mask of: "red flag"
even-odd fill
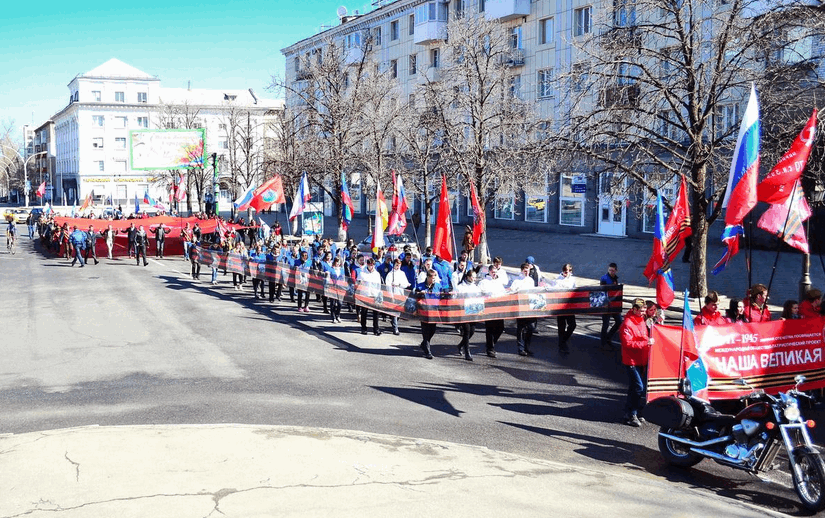
[[[478,199],[475,183],[471,180],[470,184],[471,194],[471,201],[472,209],[474,214],[473,233],[472,237],[474,246],[478,246],[480,242],[481,236],[484,230],[485,222],[485,214],[483,209],[480,205]]]
[[[791,195],[784,203],[772,204],[763,214],[757,222],[757,226],[773,234],[804,253],[809,253],[809,246],[802,223],[812,215],[803,190],[799,182],[797,181]]]
[[[757,185],[757,197],[759,201],[775,204],[782,204],[791,196],[794,184],[801,176],[806,166],[811,149],[816,137],[817,110],[815,108],[805,127],[795,140],[791,147],[762,181]]]
[[[281,177],[276,175],[256,189],[253,193],[253,197],[250,202],[250,206],[259,212],[270,208],[272,204],[281,203],[286,203]]]
[[[408,208],[405,191],[402,179],[400,175],[396,176],[395,172],[392,170],[393,186],[392,208],[389,216],[388,229],[387,233],[391,235],[400,235],[405,231],[407,224],[405,214]]]
[[[686,239],[692,235],[690,212],[690,208],[687,195],[687,184],[686,179],[682,177],[680,188],[673,210],[669,216],[663,232],[662,241],[664,245],[665,263],[657,267],[654,263],[654,259],[652,256],[643,274],[650,280],[655,276],[658,269],[669,266],[677,254],[684,248]]]
[[[37,195],[42,198],[45,194],[46,190],[46,182],[44,181],[39,187],[36,192]]]
[[[451,211],[446,181],[446,177],[442,176],[442,186],[439,204],[433,248],[434,253],[443,260],[449,261],[453,261],[453,231],[451,217]]]
[[[657,279],[656,292],[657,304],[663,309],[669,308],[675,298],[672,272],[669,267],[665,270],[659,270]]]
[[[177,185],[173,186],[174,193],[174,197],[175,201],[181,202],[185,200],[186,194],[186,189],[185,178],[183,174],[181,174],[178,181]]]

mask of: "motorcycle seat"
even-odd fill
[[[690,400],[691,405],[694,409],[694,422],[699,423],[707,423],[712,422],[724,426],[734,424],[736,421],[735,416],[722,413],[717,410],[709,404],[701,400],[691,397]]]

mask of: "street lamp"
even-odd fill
[[[28,179],[27,170],[27,162],[36,156],[47,153],[45,151],[37,152],[24,159],[22,155],[15,149],[3,144],[4,148],[10,149],[16,153],[23,163],[24,175],[24,180],[25,206],[28,207],[29,205]]]

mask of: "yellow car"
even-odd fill
[[[25,223],[27,218],[29,214],[29,210],[22,208],[9,208],[4,210],[3,217],[4,220],[9,221],[13,218],[17,224]]]

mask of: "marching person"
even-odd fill
[[[624,422],[630,426],[640,427],[644,419],[638,415],[644,406],[645,400],[645,389],[646,371],[650,347],[653,343],[653,338],[649,338],[649,329],[645,321],[643,312],[646,305],[644,299],[635,299],[632,307],[625,317],[619,331],[621,341],[622,363],[626,366],[629,382],[624,417]]]
[[[747,323],[749,322],[744,313],[745,307],[744,302],[737,298],[732,298],[729,303],[729,307],[725,315],[729,323],[733,323],[740,322]]]
[[[537,318],[516,318],[517,328],[516,334],[517,338],[518,354],[521,356],[532,356],[533,352],[530,349],[534,329],[537,324]],[[509,288],[511,292],[516,292],[535,289],[536,285],[535,279],[530,274],[532,265],[526,262],[521,265],[521,273],[519,277],[512,281]]]
[[[121,233],[127,233],[128,247],[129,257],[131,258],[135,256],[136,250],[136,236],[138,231],[135,226],[134,222],[131,222],[129,228],[127,229],[120,230]]]
[[[441,286],[438,280],[438,273],[434,270],[430,270],[427,274],[424,282],[417,284],[415,292],[422,297],[437,295],[441,293]],[[436,324],[427,322],[423,320],[420,322],[423,340],[420,346],[426,359],[434,359],[431,350],[431,340],[436,331]]]
[[[143,258],[143,265],[147,267],[148,263],[146,256],[146,250],[148,247],[148,237],[142,224],[136,231],[134,235],[134,248],[136,261],[136,265],[139,265],[141,257]]]
[[[718,293],[712,289],[704,298],[704,305],[701,309],[700,314],[694,318],[694,325],[724,325],[729,323],[727,319],[718,311]]]
[[[781,316],[781,320],[791,320],[798,319],[802,318],[799,312],[799,303],[795,300],[787,300],[783,306],[783,310]]]
[[[77,226],[73,226],[73,230],[70,235],[69,240],[74,252],[74,257],[71,263],[72,268],[78,260],[81,268],[85,266],[85,262],[83,258],[82,248],[85,246],[85,234],[83,231],[79,230]]]
[[[399,259],[395,259],[392,264],[392,268],[387,274],[385,280],[385,284],[389,290],[396,294],[402,294],[411,286],[406,273],[401,269],[402,265],[402,261]],[[391,322],[394,335],[399,335],[398,318],[397,316],[391,316]]]
[[[488,357],[496,358],[495,346],[503,333],[505,328],[505,324],[504,319],[485,320],[485,337],[486,353]],[[505,288],[497,274],[498,269],[494,264],[489,267],[487,276],[479,282],[479,288],[483,294],[490,296],[502,295],[506,292]]]
[[[771,320],[771,314],[767,304],[768,294],[767,287],[762,284],[755,284],[749,291],[748,302],[745,308],[745,315],[751,323],[766,322]]]
[[[189,222],[186,222],[184,226],[181,230],[181,238],[183,246],[184,257],[182,258],[186,261],[189,261],[189,257],[190,249],[194,243],[193,238],[193,233],[191,228]]]
[[[475,324],[471,322],[464,322],[459,324],[460,328],[461,341],[458,346],[458,350],[459,354],[463,354],[465,360],[470,361],[474,361],[469,349],[469,341],[475,333]],[[480,291],[476,284],[476,271],[471,269],[466,271],[461,281],[456,287],[456,292],[468,296],[480,295]]]
[[[332,265],[326,273],[330,281],[337,285],[343,283],[345,280],[345,274],[342,257],[336,255],[332,262]],[[328,297],[329,305],[329,313],[333,323],[341,323],[340,315],[341,311],[341,301],[336,294],[336,296]]]
[[[171,228],[166,228],[162,223],[154,228],[150,227],[150,231],[155,235],[156,247],[156,258],[163,258],[164,253],[165,235],[171,232]]]
[[[803,300],[799,305],[799,312],[800,318],[812,318],[820,316],[821,308],[821,291],[818,289],[811,289],[806,292]]]
[[[618,330],[622,321],[622,317],[620,313],[611,314],[602,314],[602,324],[600,336],[602,349],[614,350],[612,341],[613,337]],[[618,268],[616,263],[609,263],[607,273],[600,278],[600,285],[619,285],[618,274]],[[610,324],[611,318],[613,321],[613,325]]]
[[[93,225],[89,225],[88,230],[86,233],[86,248],[84,256],[85,262],[88,263],[90,254],[92,256],[95,265],[99,264],[99,261],[96,255],[96,244],[97,240],[101,235],[95,231]]]
[[[381,289],[381,278],[380,274],[375,267],[375,262],[373,258],[369,258],[366,262],[366,268],[361,269],[358,275],[358,281],[364,287],[367,296],[373,298],[377,296]],[[367,335],[367,317],[370,310],[365,306],[361,308],[361,334]],[[372,321],[373,333],[377,336],[382,334],[378,326],[378,311],[372,308]]]
[[[103,235],[107,248],[107,255],[108,259],[113,259],[113,253],[114,239],[117,232],[113,228],[113,227],[110,223],[105,231],[104,229]]]
[[[559,352],[564,355],[569,354],[568,340],[571,338],[576,327],[576,319],[575,315],[559,315],[557,319],[559,342]],[[553,288],[558,289],[571,290],[576,288],[576,283],[573,274],[573,267],[569,262],[563,265],[560,275],[553,281]]]

